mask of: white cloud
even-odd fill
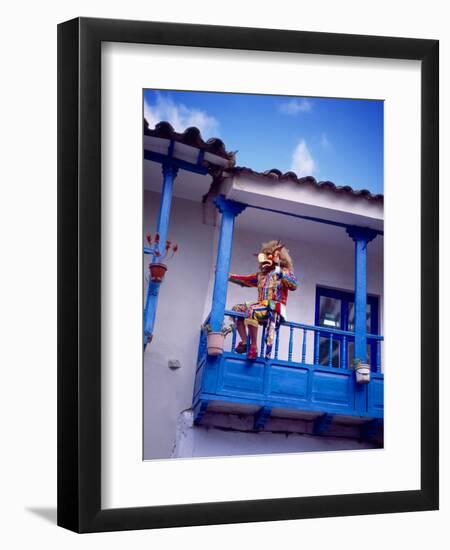
[[[291,166],[291,170],[295,172],[299,176],[307,176],[311,175],[315,172],[316,168],[316,163],[304,139],[302,139],[298,144],[294,150],[292,157]]]
[[[327,148],[331,147],[331,145],[332,145],[327,136],[326,133],[322,133],[320,140],[320,143],[322,147]]]
[[[182,132],[187,128],[193,126],[197,127],[201,132],[204,139],[212,137],[218,137],[219,121],[214,117],[209,115],[203,111],[188,107],[180,103],[176,103],[172,99],[165,97],[161,94],[157,94],[155,104],[149,104],[146,100],[144,103],[144,115],[151,129],[160,121],[166,121],[170,123],[177,132]]]
[[[303,112],[311,112],[312,108],[312,102],[306,99],[290,99],[292,100],[282,102],[279,107],[281,112],[287,114],[296,115]]]

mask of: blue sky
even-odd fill
[[[245,166],[261,172],[275,167],[283,172],[292,170],[299,176],[313,175],[319,181],[329,180],[338,185],[349,185],[355,189],[368,189],[374,193],[383,193],[383,101],[302,97],[152,90],[144,90],[144,113],[151,127],[161,120],[170,122],[177,132],[196,125],[201,131],[203,138],[218,137],[223,140],[228,150],[237,151],[237,165]]]

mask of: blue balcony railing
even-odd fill
[[[286,329],[288,330],[287,357],[288,362],[342,368],[351,368],[352,358],[348,346],[354,342],[354,332],[288,321],[281,324],[280,329],[276,335],[275,343],[272,353],[274,359],[280,359],[280,341]],[[371,365],[371,371],[381,373],[381,346],[384,339],[382,335],[367,334],[368,347],[374,347],[375,364]],[[234,321],[230,351],[231,353],[235,352],[237,334],[236,327],[236,322],[239,317],[244,318],[245,314],[233,311],[226,310],[225,315]],[[259,344],[259,357],[265,357],[265,326],[261,326]],[[327,341],[327,361],[324,363],[320,353],[321,338]],[[294,355],[294,342],[296,334],[300,334],[301,343],[299,355]],[[307,354],[308,344],[312,339],[313,345],[313,355]],[[368,349],[367,360],[369,364],[372,355]],[[334,353],[336,342],[339,347],[339,354]],[[337,356],[337,361],[332,360]]]
[[[304,414],[323,419],[325,414],[328,422],[334,417],[340,422],[351,417],[357,417],[368,422],[382,422],[384,405],[384,377],[381,366],[383,336],[367,334],[368,357],[377,358],[371,366],[371,381],[367,384],[357,384],[352,364],[354,333],[331,328],[294,322],[285,322],[280,325],[270,359],[265,359],[265,326],[259,330],[259,357],[254,361],[248,361],[245,355],[236,353],[237,336],[235,325],[231,337],[227,338],[224,353],[217,357],[207,356],[207,335],[202,331],[199,343],[197,369],[193,401],[195,421],[200,424],[206,411],[216,409],[255,414],[255,425],[261,430],[261,418],[269,419],[271,415],[281,417],[287,413]],[[226,310],[226,317],[235,321],[244,314]]]

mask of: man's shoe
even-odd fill
[[[239,354],[245,354],[247,350],[247,343],[241,342],[236,346],[234,351]]]
[[[247,359],[250,360],[254,360],[257,358],[258,354],[258,353],[257,349],[255,345],[250,345],[247,355]]]

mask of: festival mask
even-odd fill
[[[270,251],[264,252],[260,252],[257,256],[260,267],[261,270],[266,271],[272,268],[276,265],[279,265],[280,261],[280,252],[285,246],[278,241],[277,245]]]

